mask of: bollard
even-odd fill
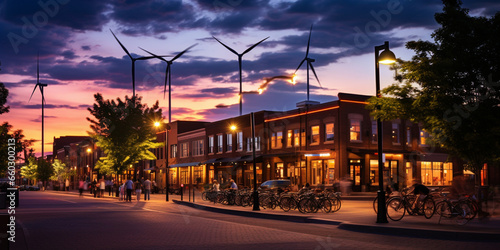
[[[195,188],[193,188],[193,204],[195,201]]]
[[[183,188],[184,188],[183,184],[181,184],[180,193],[181,197],[181,201],[183,201]]]

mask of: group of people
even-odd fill
[[[83,179],[79,179],[79,192],[81,197],[83,195],[83,191],[89,189],[91,194],[93,193],[95,198],[98,197],[104,197],[104,194],[107,186],[110,190],[114,182],[111,180],[105,180],[103,176],[98,182],[95,178],[93,182],[88,182]],[[89,187],[90,184],[90,189]]]
[[[123,183],[119,188],[120,198],[120,200],[124,200],[127,202],[131,202],[132,200],[132,193],[135,189],[135,193],[137,202],[141,201],[140,200],[141,194],[144,189],[144,200],[150,200],[150,197],[152,186],[155,186],[154,181],[152,182],[148,179],[145,180],[141,179],[140,181],[138,180],[134,182],[130,179],[129,179]]]
[[[231,179],[229,181],[229,185],[228,189],[233,190],[238,190],[238,186],[237,185],[234,181],[235,180]],[[218,181],[214,179],[213,181],[212,188],[214,191],[219,192],[220,190],[220,185]]]

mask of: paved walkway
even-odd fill
[[[320,212],[312,214],[303,214],[297,211],[284,212],[278,208],[274,210],[266,209],[262,209],[259,211],[252,211],[252,207],[244,207],[215,204],[201,199],[201,193],[196,192],[194,199],[186,194],[181,199],[181,195],[169,195],[170,203],[175,203],[209,211],[242,216],[308,223],[326,224],[335,225],[342,229],[361,232],[385,234],[418,237],[459,240],[477,240],[500,241],[500,205],[496,204],[496,208],[490,203],[488,207],[484,207],[486,211],[490,212],[491,216],[487,218],[481,219],[476,218],[470,221],[465,225],[456,225],[454,221],[443,218],[439,221],[439,216],[435,215],[431,219],[427,220],[422,216],[410,216],[406,215],[401,221],[394,222],[389,219],[389,223],[376,223],[376,215],[372,207],[372,203],[375,193],[363,193],[342,197],[342,207],[337,213],[327,213]],[[165,203],[165,194],[152,194],[149,203],[160,204]],[[110,197],[106,191],[104,198],[109,199],[119,199],[116,197]],[[73,190],[65,193],[71,193],[77,195],[77,191]],[[87,190],[84,196],[91,196]],[[144,195],[141,195],[141,202],[143,202]]]

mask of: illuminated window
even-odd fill
[[[185,143],[181,143],[180,146],[181,147],[180,150],[181,150],[180,152],[180,156],[181,158],[186,157],[190,156],[189,155],[189,150],[188,146],[189,146],[187,142]]]
[[[406,130],[406,144],[407,146],[411,146],[411,127],[407,127]]]
[[[287,142],[286,146],[288,147],[292,147],[293,146],[292,142],[293,138],[293,130],[288,130],[287,133]]]
[[[295,129],[294,132],[294,147],[299,147],[300,145],[300,134],[299,129]]]
[[[325,142],[329,142],[334,141],[334,123],[329,123],[325,124]]]
[[[283,141],[282,143],[283,137],[283,132],[281,131],[273,133],[272,132],[271,141],[271,148],[282,148],[282,147]]]
[[[319,144],[320,140],[320,137],[319,126],[312,126],[311,129],[311,144]]]
[[[357,119],[351,119],[350,122],[350,141],[361,141],[361,121]]]
[[[424,129],[420,130],[420,139],[419,141],[420,145],[425,146],[427,145],[427,141],[429,137],[428,131],[427,133]]]

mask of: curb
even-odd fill
[[[364,233],[378,234],[422,238],[461,241],[485,241],[500,242],[500,234],[498,233],[477,232],[469,231],[456,231],[414,228],[409,228],[379,225],[372,225],[353,223],[346,221],[337,221],[305,216],[287,215],[262,213],[257,211],[245,211],[228,209],[191,203],[186,201],[172,200],[176,204],[187,206],[197,209],[213,212],[248,217],[286,221],[292,222],[334,225],[340,229]]]

